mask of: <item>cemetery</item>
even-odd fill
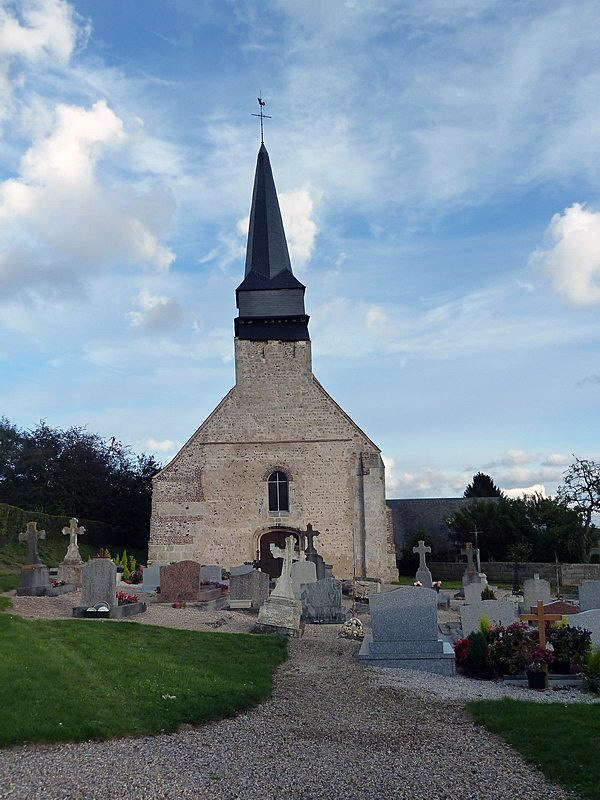
[[[575,715],[581,735],[595,725],[600,679],[599,594],[594,581],[583,582],[578,597],[557,601],[552,586],[536,574],[524,580],[519,596],[507,588],[491,587],[480,569],[476,547],[463,547],[463,578],[452,590],[439,583],[427,564],[427,548],[421,540],[414,548],[419,560],[411,585],[340,581],[331,575],[317,579],[314,558],[318,553],[312,536],[304,553],[289,536],[283,548],[271,545],[273,557],[281,562],[281,575],[275,580],[252,564],[206,565],[191,561],[147,566],[128,556],[101,550],[98,557],[79,561],[80,586],[71,585],[65,593],[51,595],[46,573],[32,581],[30,572],[50,569],[42,564],[36,547],[45,534],[34,525],[26,525],[20,538],[26,557],[19,588],[2,596],[0,678],[5,689],[20,656],[18,642],[36,638],[27,668],[38,675],[39,689],[28,687],[45,701],[24,706],[21,694],[3,695],[4,719],[0,732],[0,743],[69,741],[176,731],[186,724],[200,725],[235,713],[243,721],[258,702],[263,709],[277,703],[279,680],[290,680],[286,665],[307,675],[317,667],[327,682],[337,674],[354,677],[353,697],[364,686],[364,713],[384,702],[385,692],[403,691],[403,705],[419,704],[420,714],[445,714],[458,701],[476,722],[498,732],[526,755],[533,749],[531,736],[514,740],[526,717],[537,728],[548,726],[554,704]],[[86,683],[75,688],[60,666],[86,653]],[[74,549],[82,532],[75,519],[62,532],[70,538],[62,564],[78,562]],[[566,735],[560,715],[554,729],[576,752],[578,736]],[[106,686],[92,698],[86,689],[96,674]],[[546,773],[569,784],[551,758]],[[118,662],[119,686],[108,678]],[[495,769],[501,770],[503,757],[495,755]],[[316,684],[306,683],[315,699]],[[596,796],[584,787],[583,796]],[[53,675],[50,688],[44,676]]]

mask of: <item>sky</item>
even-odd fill
[[[505,490],[553,492],[573,457],[600,459],[600,7],[596,1],[462,0],[267,0],[190,0],[0,0],[0,414],[27,430],[42,420],[55,427],[83,426],[168,462],[233,384],[234,292],[243,275],[247,223],[259,138],[257,94],[266,100],[265,138],[277,184],[294,272],[305,283],[315,373],[327,390],[383,450],[388,497],[460,496],[474,473],[483,469]]]

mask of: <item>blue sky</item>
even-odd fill
[[[168,460],[232,385],[234,290],[242,275],[247,220],[257,148],[256,95],[262,90],[270,114],[266,134],[295,272],[306,284],[315,373],[333,396],[383,449],[390,497],[459,495],[474,472],[483,468],[505,489],[541,486],[551,494],[572,456],[599,458],[600,345],[600,10],[597,3],[472,0],[248,2],[0,0],[0,413],[27,429],[42,418],[54,426],[82,425]]]

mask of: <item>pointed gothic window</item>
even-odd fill
[[[269,511],[276,512],[285,511],[289,511],[289,502],[288,479],[286,475],[280,471],[275,471],[269,475],[268,482]]]

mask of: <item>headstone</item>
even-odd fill
[[[487,600],[483,600],[478,603],[474,603],[460,606],[459,610],[462,632],[465,637],[469,635],[472,631],[479,630],[480,626],[480,620],[485,617],[494,625],[508,625],[517,620],[517,606],[513,601]]]
[[[326,569],[323,557],[319,554],[317,552],[314,545],[314,538],[320,535],[320,531],[315,531],[310,523],[309,523],[303,537],[307,540],[307,546],[305,552],[306,560],[315,564],[317,581],[323,578],[326,576]]]
[[[44,539],[46,535],[45,530],[37,530],[37,522],[28,522],[25,531],[19,534],[19,541],[27,543],[28,551],[26,563],[22,566],[19,586],[17,590],[17,595],[26,596],[44,596],[50,588],[50,579],[48,567],[42,563],[38,553],[37,545],[38,539]]]
[[[231,575],[229,586],[230,607],[235,607],[231,605],[231,601],[241,601],[250,600],[252,608],[260,608],[266,601],[269,595],[270,576],[267,573],[256,570],[252,570],[251,572],[239,575]]]
[[[359,652],[359,659],[364,663],[375,666],[411,669],[447,675],[455,675],[455,661],[453,646],[439,634],[437,623],[437,594],[434,590],[421,587],[403,587],[394,591],[371,595],[369,600],[372,634],[365,637]]]
[[[426,553],[432,553],[431,547],[427,546],[423,540],[419,540],[417,546],[412,549],[413,553],[418,553],[420,561],[416,574],[416,581],[419,581],[423,587],[432,588],[433,578],[432,580],[432,575],[426,564]]]
[[[579,608],[572,603],[559,600],[557,600],[544,605],[545,612],[562,614],[563,616],[567,615],[571,615],[579,612]]]
[[[293,563],[291,569],[291,575],[292,587],[295,598],[299,601],[303,584],[315,583],[317,579],[316,572],[316,565],[312,562],[305,560]]]
[[[222,580],[222,575],[223,571],[221,566],[217,565],[202,565],[200,569],[200,579],[201,583],[217,582],[219,584]]]
[[[579,602],[581,612],[600,608],[600,580],[583,580],[579,586]]]
[[[283,549],[271,544],[270,549],[274,557],[283,559],[282,570],[281,574],[277,580],[275,587],[268,599],[259,609],[258,624],[264,629],[287,634],[296,634],[300,631],[301,611],[301,603],[295,599],[291,579],[291,569],[293,561],[298,560],[298,556],[295,547],[295,539],[292,535],[286,538],[286,545]]]
[[[100,603],[105,603],[111,608],[117,605],[116,596],[116,576],[117,568],[113,561],[107,558],[96,558],[85,563],[82,569],[82,580],[81,607],[85,608],[92,607]]]
[[[487,583],[474,582],[466,585],[463,590],[465,602],[469,604],[478,603],[482,601],[481,593],[487,587]]]
[[[347,614],[342,605],[342,582],[332,577],[330,577],[303,584],[301,593],[302,617],[306,622],[340,624],[346,622]]]
[[[462,580],[464,588],[470,583],[477,582],[487,584],[487,578],[485,574],[480,571],[479,550],[473,547],[471,542],[467,542],[461,552],[467,559],[467,564]]]
[[[200,585],[200,564],[194,561],[188,560],[160,568],[160,592],[157,596],[159,602],[189,602],[198,600]]]
[[[600,609],[595,608],[568,616],[568,622],[569,626],[582,628],[591,631],[592,644],[596,647],[600,644]]]
[[[68,584],[78,586],[82,586],[82,572],[83,562],[78,547],[78,536],[86,534],[84,526],[78,526],[78,518],[70,518],[69,527],[63,527],[62,531],[63,535],[69,535],[69,545],[65,556],[58,568],[58,579],[63,580]]]
[[[244,562],[246,563],[234,566],[230,570],[230,576],[232,577],[246,574],[251,573],[254,569],[254,565],[250,562]]]
[[[541,601],[545,604],[549,603],[552,599],[550,583],[546,580],[540,579],[539,574],[535,573],[533,578],[525,580],[523,586],[523,592],[524,598],[523,607],[527,612],[537,606],[537,602]]]
[[[170,566],[165,563],[155,563],[143,569],[142,578],[142,583],[135,585],[135,593],[140,592],[155,592],[160,586],[160,570],[162,566]]]

